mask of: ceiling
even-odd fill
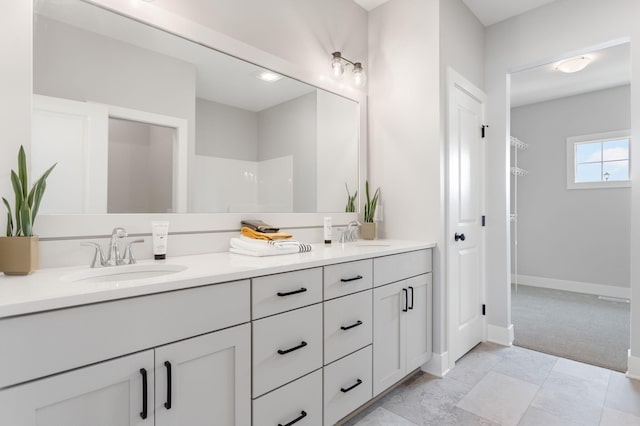
[[[589,57],[592,61],[585,69],[576,73],[567,74],[556,70],[555,66],[561,61],[555,62],[512,74],[511,79],[511,106],[515,107],[579,94],[629,84],[631,80],[631,70],[630,47],[629,42],[607,48],[582,55]]]

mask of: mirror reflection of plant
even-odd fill
[[[345,208],[345,212],[355,212],[356,210],[355,205],[355,201],[358,193],[357,189],[353,195],[351,195],[346,182],[345,181],[345,185],[348,198],[347,203]]]
[[[8,210],[6,234],[7,237],[18,236],[24,236],[28,237],[33,236],[33,225],[39,209],[42,198],[46,188],[46,180],[49,175],[57,163],[52,166],[35,182],[30,190],[28,190],[28,178],[26,162],[26,155],[23,146],[20,146],[18,157],[18,172],[11,170],[11,181],[15,197],[15,223],[12,215],[12,211],[9,203],[6,198],[2,198],[4,204]]]
[[[372,198],[370,196],[368,180],[365,183],[365,189],[366,201],[364,207],[364,222],[368,222],[370,223],[374,222],[375,212],[380,193],[380,189],[378,186]]]

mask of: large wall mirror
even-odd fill
[[[115,213],[224,213],[253,212],[302,213],[343,212],[346,201],[345,183],[353,191],[359,187],[360,129],[360,105],[356,101],[279,74],[80,0],[35,0],[34,9],[32,170],[35,176],[55,161],[60,163],[48,181],[48,194],[41,207],[42,214]]]

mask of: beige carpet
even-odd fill
[[[517,292],[512,285],[512,322],[514,326],[515,336],[514,345],[623,372],[627,370],[627,351],[629,347],[630,331],[630,308],[628,303],[602,300],[592,295],[519,285]]]

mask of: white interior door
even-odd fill
[[[482,306],[484,299],[484,234],[482,226],[482,218],[484,206],[484,154],[482,132],[485,94],[449,68],[448,153],[448,197],[447,256],[449,323],[449,341],[450,361],[455,361],[483,340],[483,325]]]

